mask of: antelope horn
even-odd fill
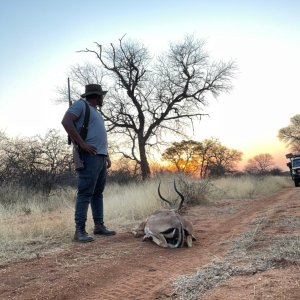
[[[169,204],[170,207],[172,207],[172,203],[163,197],[162,196],[160,190],[160,186],[161,182],[159,182],[158,190],[158,194],[161,199]]]
[[[176,183],[174,179],[174,188],[177,193],[180,197],[181,199],[178,209],[179,212],[181,208],[182,208],[184,200],[185,200],[183,194],[181,194],[178,190],[176,186]]]

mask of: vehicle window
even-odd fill
[[[294,158],[293,163],[293,167],[300,167],[300,159],[296,159],[296,161]]]

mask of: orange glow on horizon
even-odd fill
[[[253,146],[246,149],[238,150],[243,152],[242,161],[238,163],[236,167],[238,171],[243,171],[248,162],[248,160],[259,154],[263,154],[267,153],[271,155],[273,158],[274,165],[272,166],[275,168],[280,168],[283,172],[288,171],[286,164],[288,162],[285,156],[287,153],[292,152],[287,149],[285,145],[279,141],[275,141],[269,140],[271,141],[265,141]],[[159,170],[167,170],[172,172],[176,172],[177,168],[172,163],[158,159],[158,160],[154,161],[150,161],[151,169],[158,171]]]
[[[290,152],[283,143],[282,143],[278,141],[265,141],[243,151],[243,159],[239,164],[238,168],[241,172],[247,164],[249,159],[250,159],[259,154],[263,154],[267,153],[271,155],[273,157],[274,167],[274,168],[278,167],[279,168],[283,171],[287,171],[288,170],[286,165],[287,161],[285,154]]]

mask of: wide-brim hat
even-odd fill
[[[89,84],[85,86],[85,93],[80,96],[83,98],[84,98],[89,95],[103,95],[103,96],[108,92],[103,90],[102,89],[101,85],[97,84]]]

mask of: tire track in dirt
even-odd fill
[[[277,265],[276,267],[272,266],[264,271],[253,274],[249,276],[242,275],[234,276],[210,290],[198,299],[212,300],[233,300],[264,299],[300,299],[300,281],[299,246],[298,248],[300,233],[300,189],[292,188],[289,193],[285,193],[279,202],[276,201],[273,206],[263,212],[264,221],[257,225],[260,227],[253,237],[253,243],[248,254],[251,256],[251,250],[260,250],[254,255],[264,257],[264,262],[270,261]],[[283,248],[279,247],[277,241],[284,240]],[[274,248],[269,250],[268,247]]]
[[[287,201],[293,192],[285,190],[272,197],[249,201],[243,206],[239,212],[229,217],[222,216],[215,220],[215,224],[210,220],[211,223],[204,228],[201,223],[208,220],[203,216],[204,212],[199,216],[198,220],[194,219],[194,224],[196,231],[196,236],[200,237],[192,249],[162,249],[153,251],[156,246],[147,244],[143,254],[142,261],[138,260],[131,262],[126,262],[128,267],[130,263],[130,274],[120,275],[114,279],[113,290],[110,282],[108,289],[103,286],[96,288],[82,299],[99,299],[99,295],[103,299],[111,300],[116,299],[162,299],[171,296],[170,282],[178,276],[194,272],[200,267],[205,265],[217,257],[224,255],[226,249],[222,246],[222,242],[229,240],[245,231],[245,227],[259,214],[273,207],[282,201]],[[201,213],[201,208],[193,208],[190,212],[191,217]]]
[[[97,238],[94,243],[86,244],[74,244],[68,251],[34,260],[12,264],[0,269],[0,299],[79,299],[96,300],[127,299],[142,300],[171,298],[172,291],[171,284],[176,277],[194,272],[201,267],[216,259],[225,255],[227,250],[227,242],[245,231],[251,222],[256,216],[285,202],[296,193],[294,189],[284,189],[274,196],[262,198],[255,200],[228,200],[205,206],[191,207],[186,215],[193,222],[197,239],[192,248],[170,249],[163,249],[152,243],[136,239],[129,233],[120,233],[113,237],[107,237]],[[234,213],[226,213],[226,205],[236,208]]]

